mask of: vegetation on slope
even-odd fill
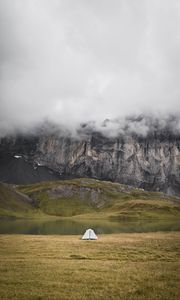
[[[13,217],[29,217],[52,216],[63,217],[84,218],[109,219],[117,221],[127,219],[178,219],[180,216],[180,199],[176,197],[170,197],[162,193],[148,192],[141,189],[137,189],[125,185],[92,179],[82,178],[78,179],[44,182],[36,184],[21,186],[14,186],[0,183],[0,217],[4,216]]]
[[[32,216],[36,213],[36,209],[33,208],[30,198],[17,191],[11,186],[6,184],[0,183],[0,217],[28,217]]]
[[[115,183],[90,179],[81,178],[81,179],[47,182],[31,185],[23,186],[19,186],[18,190],[27,195],[33,200],[33,205],[45,214],[66,217],[79,216],[87,218],[110,218],[114,220],[127,219],[160,218],[158,219],[172,218],[176,218],[180,217],[180,199],[176,197],[169,197],[163,193],[149,192],[139,189],[135,189],[132,187]]]

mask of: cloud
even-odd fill
[[[0,50],[0,135],[19,130],[26,130],[46,120],[55,122],[72,130],[78,127],[80,123],[91,121],[97,126],[107,119],[111,119],[111,126],[116,130],[117,125],[113,120],[119,118],[123,120],[127,115],[152,114],[164,116],[180,112],[180,87],[179,83],[180,73],[180,4],[178,0],[140,0],[136,1],[128,0],[76,0],[0,0]],[[141,124],[144,131],[146,133],[146,126]]]

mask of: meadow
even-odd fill
[[[178,300],[180,295],[180,233],[176,232],[157,232],[155,233],[141,233],[100,235],[98,241],[83,241],[80,236],[62,236],[54,235],[50,236],[36,235],[0,235],[0,299],[7,300],[81,300],[97,300],[102,299],[121,300]]]

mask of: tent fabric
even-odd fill
[[[95,233],[94,230],[90,229],[87,229],[82,238],[84,240],[97,240],[98,238]]]

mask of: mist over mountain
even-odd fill
[[[158,114],[158,116],[148,114],[150,115],[140,115],[132,116],[134,115],[113,119],[107,119],[102,122],[88,122],[83,124],[78,128],[77,132],[80,136],[87,132],[91,132],[96,131],[101,133],[105,136],[110,137],[117,137],[121,135],[135,135],[139,136],[146,137],[150,135],[161,134],[175,135],[180,136],[180,117],[178,114],[170,115],[164,115]]]
[[[29,136],[37,136],[51,134],[55,134],[58,136],[64,136],[71,137],[77,139],[84,139],[88,135],[92,133],[97,132],[101,133],[105,137],[113,138],[125,135],[136,135],[141,137],[145,137],[155,135],[163,134],[175,136],[180,136],[180,114],[167,115],[157,114],[159,115],[151,114],[146,115],[140,114],[142,115],[130,115],[125,117],[121,117],[114,119],[106,119],[101,122],[99,121],[89,121],[81,123],[74,127],[70,128],[60,123],[47,121],[40,122],[36,125],[32,126],[28,128],[24,127],[17,129],[17,128],[1,135],[0,138],[8,137],[12,138],[20,135]]]

